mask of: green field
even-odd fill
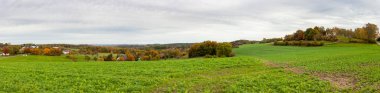
[[[24,56],[4,57],[0,58],[0,92],[249,92],[312,92],[374,92],[379,91],[380,85],[380,46],[364,44],[329,44],[322,47],[303,47],[281,46],[274,46],[267,44],[255,44],[253,45],[244,45],[234,50],[238,56],[231,58],[201,58],[174,60],[127,62],[71,62],[63,56],[59,57],[33,56]]]
[[[333,44],[327,45],[323,47],[302,47],[280,46],[273,46],[265,44],[260,45],[249,45],[241,46],[241,48],[235,50],[235,52],[239,53],[239,56],[253,56],[268,62],[285,65],[289,65],[293,68],[297,68],[303,70],[307,74],[315,74],[313,76],[319,77],[323,79],[327,79],[327,81],[331,81],[335,87],[340,87],[347,90],[354,91],[375,91],[380,89],[380,46],[372,44]]]

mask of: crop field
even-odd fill
[[[314,74],[310,76],[315,76],[330,82],[336,87],[352,91],[378,91],[380,88],[380,46],[372,44],[331,44],[321,47],[301,47],[279,46],[274,46],[266,44],[259,45],[245,45],[240,48],[234,51],[240,54],[239,56],[253,56],[260,59],[264,60],[267,62],[283,65],[289,66],[293,66],[289,68],[299,70],[300,71],[292,71],[295,72],[302,72],[306,74]],[[283,67],[286,69],[288,67]]]
[[[380,86],[380,52],[380,46],[364,44],[329,44],[322,47],[273,46],[268,44],[254,44],[250,45],[244,45],[234,50],[238,57],[224,58],[198,58],[171,60],[151,61],[125,62],[72,62],[63,56],[54,57],[40,56],[24,56],[0,57],[0,92],[149,92],[235,92],[301,92],[375,92],[379,90]]]
[[[316,92],[331,91],[332,89],[327,82],[321,81],[316,78],[309,77],[306,75],[298,75],[286,72],[279,68],[271,68],[264,66],[262,62],[252,57],[236,57],[234,58],[228,58],[206,59],[201,58],[182,60],[173,60],[154,62],[156,61],[146,62],[132,62],[128,63],[124,62],[63,62],[1,62],[0,65],[0,90],[3,92],[249,92],[258,91],[267,92],[271,91],[276,92],[300,92],[311,91]]]

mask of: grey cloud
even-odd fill
[[[205,40],[228,41],[239,39],[252,39],[259,40],[263,38],[280,37],[299,29],[317,25],[329,27],[338,26],[350,28],[359,27],[368,22],[377,24],[379,19],[380,0],[279,0],[177,0],[0,0],[0,42],[28,43],[32,42],[39,43],[130,43],[134,44],[139,43],[166,43],[189,42],[199,42]]]

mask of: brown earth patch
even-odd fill
[[[355,86],[358,81],[354,76],[348,74],[332,73],[333,74],[327,73],[323,73],[317,72],[319,73],[315,72],[317,73],[313,73],[313,75],[319,77],[320,79],[328,81],[336,87],[341,89],[354,88],[355,88]]]
[[[284,68],[284,70],[290,72],[298,74],[302,74],[306,72],[305,71],[303,68],[295,67],[292,66],[288,64],[278,64],[271,62],[266,62],[264,63],[266,66],[278,68],[279,67]]]
[[[271,62],[266,62],[263,64],[269,67],[283,67],[281,65]]]
[[[304,74],[306,72],[304,70],[300,68],[293,67],[291,68],[285,68],[286,71],[288,71],[298,74]]]
[[[354,76],[349,74],[335,73],[331,73],[315,72],[311,72],[311,74],[313,76],[319,77],[318,78],[323,80],[328,81],[334,86],[340,89],[342,89],[355,88],[356,84],[359,81]],[[278,68],[280,67],[284,69],[286,71],[292,72],[298,74],[310,73],[310,72],[308,72],[304,69],[300,67],[295,67],[288,64],[279,64],[271,62],[266,62],[264,63],[266,66]]]

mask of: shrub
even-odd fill
[[[228,57],[234,57],[236,54],[233,52],[231,52]]]
[[[62,52],[63,51],[59,48],[51,48],[50,50],[51,54],[50,52],[51,56],[61,56]]]
[[[72,55],[67,55],[66,58],[67,58],[73,61],[73,62],[77,62],[78,60],[78,58],[76,56]]]
[[[85,57],[85,61],[89,62],[91,59],[91,57],[87,55]]]
[[[103,60],[106,61],[113,61],[114,60],[113,55],[114,54],[110,54]]]
[[[98,57],[95,56],[93,59],[94,61],[98,61]]]
[[[218,43],[214,41],[205,41],[205,42],[194,44],[191,46],[188,52],[189,59],[190,58],[199,57],[203,57],[207,55],[223,57],[228,57],[232,56],[230,55],[232,51],[232,47],[231,43]]]
[[[285,41],[283,42],[274,42],[273,46],[274,45],[277,46],[322,46],[325,44],[323,42],[313,41]]]
[[[200,49],[201,43],[196,43],[198,44],[193,44],[190,48],[188,52],[189,58],[197,57],[201,56]]]
[[[136,61],[135,56],[131,54],[127,54],[127,61]]]
[[[63,53],[62,52],[60,48],[45,48],[43,51],[43,55],[50,56],[59,56]]]
[[[41,50],[38,48],[34,48],[30,49],[31,54],[34,55],[40,55],[41,54]]]
[[[105,61],[104,58],[105,57],[100,57],[96,60],[99,61]]]
[[[282,46],[286,46],[287,44],[287,42],[277,41],[273,43],[275,44],[273,45]]]
[[[213,55],[207,55],[203,57],[207,58],[217,58],[219,56]]]
[[[231,51],[232,53],[232,48],[233,48],[231,44],[229,43],[219,43],[216,49],[216,52],[218,53],[216,53],[218,57],[230,57]]]
[[[143,56],[143,60],[159,60],[160,58],[160,53],[158,51],[154,50],[149,50],[144,53],[146,55]]]

